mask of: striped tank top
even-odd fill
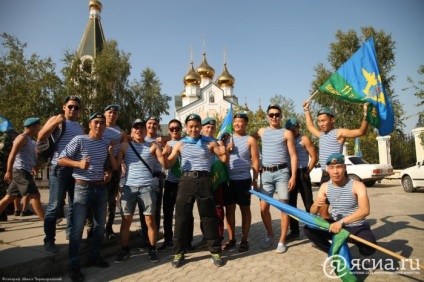
[[[248,142],[249,136],[245,135],[243,136],[234,136],[232,137],[234,144],[232,151],[230,152],[229,169],[229,175],[231,180],[243,180],[251,178],[250,170],[251,164],[251,156],[250,151],[248,147]],[[227,146],[230,141],[231,140],[227,140]]]
[[[126,181],[125,185],[138,187],[141,186],[152,186],[157,187],[158,183],[158,179],[153,177],[151,172],[146,166],[138,157],[130,146],[128,146],[125,156],[124,161],[126,169]],[[136,150],[149,166],[152,168],[156,159],[150,152],[150,143],[145,142],[141,143],[137,143],[131,141],[131,142]]]
[[[343,144],[340,144],[337,139],[337,135],[338,129],[334,129],[328,132],[322,132],[319,138],[319,160],[321,167],[322,171],[326,169],[326,161],[329,156],[334,153],[342,153],[343,151]]]
[[[209,142],[202,142],[202,145],[200,147],[196,144],[184,143],[181,150],[181,166],[183,172],[188,171],[206,171],[210,172],[211,161],[213,155],[207,146]]]
[[[261,138],[262,140],[262,162],[263,166],[269,167],[288,162],[288,150],[287,145],[284,139],[284,134],[285,128],[275,129],[270,129],[269,127],[265,129]]]
[[[295,141],[295,146],[298,162],[298,168],[307,168],[309,163],[309,154],[305,147],[303,146],[302,139],[303,135],[300,134],[295,138],[294,143]],[[290,155],[289,157],[289,166],[287,167],[291,168],[290,161]]]
[[[113,141],[115,143],[113,147],[114,155],[116,156],[118,152],[119,147],[121,142],[121,128],[117,125],[113,127],[106,127],[106,128],[102,136],[102,138],[108,141],[108,143],[112,142]]]
[[[15,158],[15,160],[13,166],[14,169],[22,169],[31,173],[32,172],[32,168],[36,162],[36,158],[35,160],[36,155],[34,154],[35,150],[35,146],[32,139],[28,136],[23,134],[19,134],[23,136],[27,139],[26,143],[17,154]]]
[[[348,178],[349,181],[346,183],[344,187],[334,187],[331,180],[328,182],[327,193],[327,197],[332,207],[332,215],[333,219],[337,221],[349,215],[350,215],[358,209],[358,203],[357,199],[354,195],[352,189],[353,184],[354,180]],[[365,219],[360,220],[346,225],[347,226],[356,226],[361,225],[365,223]]]
[[[69,120],[66,120],[66,128],[64,133],[60,139],[58,143],[56,143],[56,149],[52,158],[51,163],[52,164],[56,165],[57,164],[57,160],[60,154],[65,147],[75,136],[84,134],[83,130],[81,126],[78,122]],[[59,136],[60,134],[60,130],[58,127],[53,133],[53,137],[56,141]]]
[[[167,170],[167,175],[166,180],[170,181],[171,182],[178,182],[180,177],[175,176],[172,172],[172,170],[171,168]],[[179,142],[176,140],[172,140],[168,142],[169,146],[173,147]],[[178,159],[179,159],[181,158],[178,155]],[[180,160],[179,161],[180,164]]]
[[[154,158],[154,165],[151,166],[153,172],[161,172],[162,170],[162,166],[160,162],[157,158]],[[156,138],[146,136],[145,139],[144,137],[145,142],[152,143],[154,143],[158,145],[160,149],[162,149],[161,145],[156,140]]]

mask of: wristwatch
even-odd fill
[[[340,222],[338,223],[340,223],[343,228],[345,224],[343,219],[342,219],[338,221]]]

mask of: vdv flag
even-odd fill
[[[333,261],[337,261],[335,271],[342,281],[347,282],[359,281],[355,275],[351,271],[351,258],[349,248],[348,248],[346,239],[349,237],[350,233],[343,228],[338,234],[334,234],[330,251],[328,255],[333,257]],[[258,192],[254,190],[250,190],[251,193],[257,196],[261,199],[297,220],[302,222],[312,228],[329,231],[330,223],[320,217],[299,209],[293,207],[278,200]]]
[[[4,116],[0,115],[0,130],[1,132],[5,132],[9,129],[13,128],[13,126],[11,122],[6,118]]]
[[[357,137],[356,136],[354,150],[356,158],[357,157],[362,157],[362,153],[360,147],[359,138]]]
[[[379,130],[379,135],[383,136],[390,134],[394,128],[394,114],[392,106],[383,86],[377,62],[373,37],[371,37],[358,49],[356,53],[337,70],[319,89],[320,90],[333,95],[337,98],[356,103],[361,103],[370,102],[366,119],[369,123]]]
[[[220,140],[220,139],[224,133],[227,133],[232,134],[233,132],[232,119],[233,121],[233,114],[232,105],[230,105],[230,108],[224,120],[218,133],[217,139]]]

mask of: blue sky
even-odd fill
[[[236,79],[234,92],[242,105],[246,99],[250,109],[257,110],[260,100],[263,108],[269,104],[269,99],[277,94],[290,98],[296,103],[296,112],[301,112],[301,103],[308,98],[314,76],[313,68],[320,62],[326,63],[329,52],[329,44],[335,41],[334,35],[338,29],[345,32],[352,28],[360,35],[360,27],[371,26],[390,34],[396,43],[396,65],[392,73],[396,76],[394,89],[409,116],[421,110],[414,106],[418,101],[412,93],[400,90],[409,85],[406,80],[407,76],[423,80],[417,74],[418,67],[424,63],[424,0],[367,0],[345,1],[330,0],[314,1],[299,0],[295,1],[277,0],[262,1],[244,0],[218,0],[212,1],[176,0],[101,0],[103,7],[101,20],[106,39],[115,39],[123,51],[131,54],[130,60],[132,65],[131,80],[140,78],[140,73],[147,67],[152,68],[162,83],[162,91],[173,98],[183,90],[183,77],[187,73],[190,61],[190,48],[192,48],[195,68],[201,63],[202,52],[206,50],[208,63],[216,70],[215,78],[223,71],[223,51],[225,47],[228,70]],[[37,53],[42,58],[51,57],[56,64],[58,75],[63,65],[61,61],[65,50],[73,51],[77,48],[88,20],[89,13],[88,0],[59,1],[48,0],[30,1],[20,0],[4,1],[0,2],[0,32],[6,32],[15,36],[22,42],[28,43],[27,54]],[[413,129],[419,118],[415,115],[406,121],[406,131]],[[174,113],[174,101],[171,101],[170,116],[162,117],[165,122],[170,120]]]

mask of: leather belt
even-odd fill
[[[97,186],[103,185],[105,184],[104,180],[94,181],[88,181],[77,179],[75,179],[75,183],[85,185],[99,185]]]
[[[207,171],[185,171],[187,172],[183,172],[183,176],[191,177],[194,178],[205,177],[209,177],[210,175],[211,174]]]
[[[267,167],[263,167],[263,171],[268,171],[273,172],[283,169],[287,167],[287,163],[282,163],[284,164],[275,165],[277,166]]]

